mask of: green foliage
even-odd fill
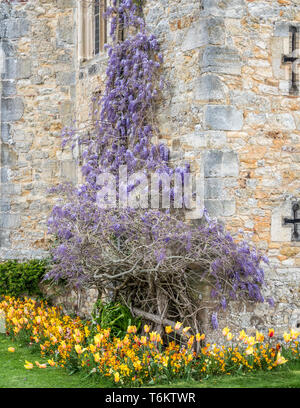
[[[25,295],[28,296],[42,296],[42,293],[40,289],[39,284],[45,274],[47,266],[47,261],[43,260],[31,260],[27,262],[21,263],[15,260],[10,260],[0,264],[0,295],[8,295],[18,297]]]
[[[144,0],[133,0],[133,4],[134,3],[138,6],[142,7],[144,4]]]
[[[112,337],[117,337],[122,338],[126,335],[128,326],[135,325],[139,331],[141,324],[141,319],[134,318],[128,308],[120,303],[112,302],[105,304],[104,305],[101,301],[97,301],[94,307],[94,310],[92,316],[93,320],[92,321],[94,326],[99,325],[102,329],[106,329],[110,328]]]
[[[87,378],[81,373],[71,375],[64,369],[60,367],[49,367],[46,369],[40,369],[35,366],[35,360],[41,363],[47,363],[47,358],[41,356],[40,351],[40,347],[35,348],[27,343],[26,347],[10,338],[0,334],[0,389],[13,388],[11,389],[22,388],[42,389],[47,388],[107,388],[112,387],[112,384],[104,379],[91,377]],[[26,359],[34,364],[33,370],[25,370],[24,365]],[[7,347],[15,347],[15,353],[9,353]]]

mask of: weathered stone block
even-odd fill
[[[14,98],[3,98],[1,108],[2,106],[2,118],[3,122],[9,122],[16,121],[22,118],[24,111],[24,105],[22,99],[18,97]]]
[[[242,129],[243,125],[243,113],[232,106],[216,105],[208,105],[205,110],[205,128],[213,130],[226,130],[237,131]]]
[[[12,140],[11,137],[11,132],[10,125],[6,123],[2,123],[1,126],[1,139],[4,144],[8,143]]]
[[[254,17],[267,19],[268,18],[274,18],[279,16],[280,8],[278,3],[274,2],[269,3],[260,1],[261,2],[253,2],[248,4],[248,10],[250,15]]]
[[[210,200],[205,200],[204,204],[209,214],[209,216],[214,217],[229,217],[234,215],[236,210],[236,207],[235,200],[225,200],[211,199],[213,200],[208,199]]]
[[[237,91],[235,90],[231,92],[231,104],[235,105],[240,109],[245,109],[249,110],[260,111],[264,113],[270,111],[271,105],[270,98],[260,96],[255,93],[251,91]]]
[[[9,229],[14,229],[20,227],[20,215],[18,214],[4,213],[0,213],[0,228]]]
[[[91,76],[96,75],[99,71],[99,64],[95,64],[91,65],[88,69],[88,75]]]
[[[199,79],[195,81],[194,88],[194,97],[196,100],[211,101],[217,100],[221,100],[225,98],[225,87],[223,83],[219,77],[215,75],[211,75],[202,75]]]
[[[67,160],[61,162],[61,178],[66,181],[74,182],[75,183],[77,179],[77,164],[75,161]]]
[[[239,175],[239,167],[238,154],[232,151],[228,152],[224,152],[223,154],[222,169],[222,176],[225,177],[238,177]]]
[[[277,37],[289,37],[290,22],[286,22],[278,21],[280,22],[276,22],[275,25],[274,36]]]
[[[222,201],[215,199],[211,199],[213,200],[205,200],[204,203],[205,209],[207,210],[210,217],[218,217],[223,215],[223,208]]]
[[[182,51],[188,51],[200,47],[204,45],[220,45],[224,44],[225,38],[225,27],[223,19],[219,18],[208,18],[210,19],[200,20],[192,24],[187,30],[185,34],[184,38],[182,42]]]
[[[16,51],[14,46],[11,42],[7,40],[3,40],[2,43],[2,48],[6,57],[10,57],[14,56]],[[1,22],[1,18],[0,20]]]
[[[223,200],[222,205],[223,203],[223,216],[226,217],[230,217],[234,215],[236,211],[236,203],[234,199],[230,199],[232,200]]]
[[[10,80],[6,81],[3,81],[2,84],[2,93],[3,97],[13,96],[16,95],[16,84],[14,81]]]
[[[279,204],[278,206],[274,208],[272,212],[271,225],[271,241],[276,242],[291,242],[292,234],[292,225],[283,225],[283,219],[291,217],[292,213],[292,202],[288,200],[283,203]]]
[[[11,39],[15,39],[23,37],[28,33],[30,26],[29,20],[22,18],[18,19],[9,19],[5,21],[4,22],[5,33],[5,37]]]
[[[202,3],[203,15],[209,15],[220,16],[228,18],[240,18],[246,14],[246,7],[245,0],[203,0]]]
[[[293,114],[285,113],[278,113],[276,114],[268,114],[267,117],[267,121],[272,128],[275,128],[281,130],[295,130],[296,126],[295,121],[292,115]]]
[[[205,181],[204,199],[219,199],[222,197],[223,193],[223,180],[220,178],[206,178]]]
[[[0,176],[1,183],[5,183],[8,182],[8,169],[6,167],[2,167],[0,170],[1,178]]]
[[[76,80],[76,76],[75,72],[58,72],[56,75],[56,79],[57,85],[65,86],[74,85]]]
[[[74,6],[74,0],[57,0],[56,3],[58,8],[63,9],[70,8]]]
[[[241,75],[241,61],[240,56],[238,52],[235,48],[215,46],[207,46],[204,51],[202,56],[200,58],[200,66],[202,72],[213,72],[234,75]]]
[[[3,199],[3,197],[0,201],[0,212],[6,212],[10,211],[11,207],[10,203],[7,199]]]
[[[17,77],[17,59],[15,58],[6,58],[5,65],[5,69],[4,78],[7,79],[16,79]]]
[[[23,59],[19,59],[17,65],[17,79],[25,79],[30,77],[31,75],[31,62],[29,58],[25,59],[24,57]]]
[[[67,18],[64,16],[58,20],[57,34],[58,42],[65,42],[71,45],[74,41],[74,32],[71,18],[69,15]]]
[[[16,164],[17,160],[17,156],[15,152],[13,151],[12,147],[4,143],[3,143],[1,147],[1,165],[4,166],[10,166]]]
[[[207,177],[222,177],[222,171],[223,151],[213,150],[205,152],[203,157],[204,161],[204,176]]]

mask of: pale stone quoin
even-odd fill
[[[292,204],[300,200],[300,94],[290,94],[292,75],[291,63],[283,64],[283,56],[291,53],[291,27],[300,28],[300,0],[201,0],[145,0],[144,15],[148,30],[158,37],[164,57],[164,73],[167,85],[156,113],[161,140],[167,144],[174,160],[189,159],[193,173],[204,172],[203,200],[210,214],[220,219],[230,231],[237,233],[242,228],[249,239],[269,257],[271,264],[266,270],[268,294],[274,297],[275,307],[232,304],[225,316],[234,327],[251,329],[272,326],[280,332],[300,325],[300,242],[292,240],[292,225],[284,225],[283,218],[292,218]],[[0,251],[2,259],[19,258],[34,258],[47,256],[49,247],[46,222],[56,197],[48,192],[48,188],[66,179],[75,183],[80,182],[80,155],[61,148],[61,130],[74,118],[82,129],[89,118],[90,99],[98,92],[103,90],[107,60],[106,52],[93,53],[92,12],[81,7],[78,0],[29,0],[25,2],[0,2],[0,44],[5,56],[4,72],[1,76],[1,184]],[[198,218],[196,212],[189,218]]]

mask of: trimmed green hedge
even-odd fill
[[[46,271],[47,260],[32,260],[22,263],[12,260],[0,263],[0,295],[8,295],[18,297],[23,295],[32,296],[42,296],[42,293],[39,287],[39,284],[44,276]]]

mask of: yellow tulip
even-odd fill
[[[40,368],[46,368],[47,367],[46,364],[41,364],[37,361],[35,361],[36,366]]]
[[[101,343],[104,337],[103,334],[96,334],[98,335],[94,336],[94,342],[97,347],[100,347],[101,345]]]
[[[227,335],[227,337],[226,337],[228,341],[231,341],[233,337],[232,333],[229,332]]]
[[[165,326],[165,331],[168,335],[169,334],[173,332],[173,330],[171,326],[167,326],[166,328]]]
[[[244,342],[249,346],[252,346],[257,343],[255,340],[256,339],[252,336],[245,338]]]
[[[157,337],[157,333],[155,332],[151,332],[150,335],[150,341],[155,342]]]
[[[239,336],[239,340],[244,340],[247,336],[244,330],[242,330],[241,332],[240,330]]]
[[[188,344],[191,348],[194,342],[194,336],[191,336],[188,341]]]
[[[230,331],[228,327],[225,327],[222,332],[223,336],[227,336],[227,335]]]
[[[187,357],[187,361],[189,362],[193,360],[193,355],[191,354],[190,353]]]
[[[132,333],[136,333],[137,331],[137,330],[136,326],[128,326],[127,331],[127,333],[130,333],[128,334]]]
[[[95,354],[94,355],[94,360],[96,363],[100,361],[100,355],[101,354],[97,353]]]
[[[285,364],[288,360],[281,356],[280,352],[278,352],[277,357],[275,363],[277,365]]]
[[[296,340],[299,334],[298,332],[297,332],[293,329],[291,329],[290,332],[291,338],[294,340]]]
[[[248,355],[252,355],[254,351],[253,346],[248,346],[246,349],[245,353]]]
[[[53,359],[52,360],[48,360],[48,364],[52,367],[54,367],[56,364]]]
[[[187,327],[183,328],[182,332],[184,333],[182,334],[185,334],[192,328],[190,327]]]
[[[118,372],[117,371],[114,375],[114,379],[117,384],[120,380],[120,376]]]
[[[79,354],[82,354],[83,351],[80,345],[75,345],[75,352],[76,350],[77,354],[81,355]]]
[[[141,344],[146,345],[147,343],[147,337],[146,336],[142,336],[141,339]]]
[[[110,329],[104,329],[103,331],[105,339],[106,338],[108,338],[110,334]]]
[[[150,331],[150,327],[147,325],[145,325],[144,328],[145,333],[148,333]]]
[[[283,335],[283,339],[284,337],[285,342],[289,342],[291,339],[291,335],[290,334],[285,332]]]
[[[264,340],[264,335],[261,333],[257,331],[256,332],[256,340],[259,342],[263,342]]]
[[[29,370],[33,368],[33,364],[29,362],[26,360],[25,361],[25,366],[24,364],[25,369],[28,369]]]
[[[89,350],[93,353],[96,351],[96,347],[92,344],[89,346]]]
[[[15,348],[11,347],[10,348],[9,346],[8,351],[13,353],[14,351],[15,353]]]
[[[176,329],[174,330],[179,330],[182,325],[182,323],[178,322],[176,323],[174,328]]]

